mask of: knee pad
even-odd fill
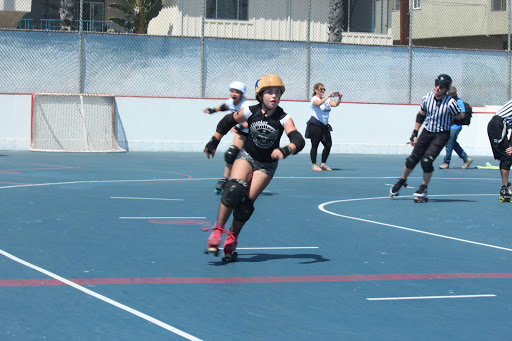
[[[411,156],[410,156],[406,158],[405,166],[409,169],[414,169],[417,164],[420,161],[415,159]]]
[[[246,222],[251,216],[254,211],[253,201],[248,198],[242,202],[242,203],[233,210],[233,218],[240,222]]]
[[[501,159],[499,168],[505,170],[510,170],[510,169],[512,165],[512,160],[506,159],[507,160],[502,160]]]
[[[432,173],[434,170],[433,163],[434,159],[432,156],[428,155],[429,156],[424,156],[421,160],[421,164],[422,168],[425,173]]]
[[[225,153],[224,158],[225,158],[225,162],[230,165],[233,164],[237,157],[239,152],[240,152],[240,149],[233,145],[231,145]]]
[[[227,182],[224,188],[222,197],[221,201],[226,207],[234,208],[240,205],[244,199],[246,195],[246,190],[248,185],[245,181],[238,179],[232,179]]]

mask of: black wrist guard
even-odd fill
[[[278,149],[282,152],[283,156],[283,158],[285,158],[290,155],[292,154],[292,148],[288,145],[286,146]]]
[[[211,140],[207,143],[204,149],[204,151],[209,153],[210,155],[214,149],[215,151],[217,147],[220,142],[215,136],[212,136]]]
[[[426,116],[423,115],[418,112],[417,116],[416,117],[416,122],[421,124],[425,121],[426,117]]]
[[[209,112],[209,114],[215,113],[216,112],[215,108],[209,108],[205,109]]]
[[[413,130],[413,133],[411,135],[410,140],[411,142],[415,139],[414,138],[418,136],[418,130]]]

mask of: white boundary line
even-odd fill
[[[491,297],[495,297],[498,295],[492,294],[480,294],[478,295],[461,295],[439,296],[429,296],[407,297],[396,297],[374,298],[366,298],[366,300],[373,301],[381,301],[402,300],[415,300],[436,299],[443,299],[464,298],[472,298]]]
[[[109,197],[112,199],[122,199],[139,200],[154,200],[171,201],[184,201],[184,199],[177,199],[159,198],[151,198],[133,197]]]
[[[314,246],[310,247],[253,247],[237,248],[237,250],[280,250],[299,249],[317,249],[320,247]]]
[[[84,287],[44,269],[25,261],[6,252],[0,249],[0,254],[14,261],[31,268],[46,275],[89,295],[128,312],[136,316],[152,323],[171,332],[189,340],[198,341],[202,340],[176,328],[141,312],[127,306],[102,295],[92,291]]]
[[[119,217],[119,219],[206,219],[206,217]]]
[[[140,179],[136,180],[132,179],[120,180],[88,180],[64,182],[45,183],[29,184],[24,184],[4,186],[0,186],[0,190],[4,189],[17,188],[36,187],[47,186],[64,185],[85,184],[108,183],[118,183],[141,182],[170,182],[193,181],[214,180],[218,180],[218,178],[190,178],[180,179],[172,178],[170,179]],[[318,180],[341,179],[396,179],[396,177],[346,177],[316,177],[313,176],[309,177],[274,177],[274,179],[305,179]],[[453,180],[482,180],[499,182],[499,179],[495,178],[450,178],[436,177],[436,179]],[[422,179],[419,177],[410,177],[407,179]]]
[[[373,224],[391,227],[404,230],[423,234],[441,238],[453,240],[465,243],[483,246],[512,252],[512,249],[489,244],[482,243],[464,239],[429,232],[386,223],[365,219],[344,215],[335,213],[327,210],[325,206],[335,203],[344,202],[364,200],[368,200],[383,199],[394,200],[387,195],[386,197],[361,198],[340,200],[332,201],[320,204],[318,208],[322,211],[329,214],[340,217]],[[497,194],[464,194],[464,196],[494,196]],[[428,197],[442,196],[445,197],[450,196],[454,196],[461,197],[461,194],[453,194],[449,195],[432,195]],[[413,197],[411,196],[405,196],[408,197]]]

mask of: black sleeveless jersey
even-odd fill
[[[258,105],[250,106],[244,110],[244,115],[248,123],[249,136],[244,146],[245,150],[256,160],[262,162],[272,162],[271,154],[273,150],[280,147],[280,139],[284,131],[284,123],[288,120],[289,116],[278,106],[275,112],[270,117],[266,117],[261,110],[261,104],[256,104]]]

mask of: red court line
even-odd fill
[[[100,278],[68,279],[78,285],[116,285],[139,284],[190,284],[253,283],[290,283],[313,282],[338,282],[361,281],[402,280],[439,279],[489,279],[512,278],[512,273],[426,273],[422,274],[384,274],[362,275],[337,275],[315,276],[272,276],[250,277],[159,277],[137,278]],[[15,279],[13,280],[0,280],[0,287],[43,286],[67,285],[55,279]]]

